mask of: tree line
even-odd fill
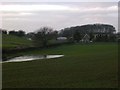
[[[4,29],[0,29],[0,31],[4,34],[15,35],[20,37],[24,37],[31,38],[35,44],[38,44],[36,45],[43,44],[41,45],[46,46],[50,40],[54,39],[55,41],[57,38],[58,37],[66,37],[69,42],[80,42],[82,39],[86,34],[90,36],[90,41],[106,42],[112,41],[116,41],[116,39],[117,39],[119,35],[117,34],[116,33],[115,27],[111,25],[105,24],[89,24],[87,25],[77,26],[65,28],[58,31],[54,30],[52,29],[54,28],[48,27],[42,27],[38,29],[38,30],[34,32],[30,32],[26,34],[26,32],[22,30],[16,31],[14,30],[6,32],[8,31]]]
[[[68,38],[75,37],[76,40],[79,41],[83,38],[85,34],[88,34],[90,36],[90,40],[94,40],[93,39],[96,41],[112,41],[110,40],[114,41],[116,37],[115,33],[116,31],[114,26],[106,24],[87,24],[89,25],[85,25],[72,27],[62,29],[60,33],[62,37],[63,36],[64,36]]]
[[[13,35],[21,37],[24,37],[26,35],[25,31],[21,30],[17,31],[13,30],[12,31],[8,31],[4,29],[0,29],[0,32],[3,34]]]

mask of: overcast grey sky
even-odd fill
[[[120,0],[0,0],[2,2],[118,2]]]
[[[80,25],[98,23],[110,24],[114,26],[115,26],[116,30],[118,29],[118,3],[116,2],[62,2],[64,3],[58,2],[36,2],[20,2],[4,2],[0,7],[0,15],[2,15],[2,28],[4,28],[10,30],[23,30],[27,32],[35,31],[36,30],[43,26],[49,26],[56,30],[59,30],[63,28],[68,27]]]

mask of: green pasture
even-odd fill
[[[24,62],[8,63],[3,63],[2,66],[3,73],[2,71],[3,79],[3,88],[113,88],[117,87],[117,75],[118,71],[117,67],[118,63],[118,58],[117,52],[118,52],[116,43],[93,43],[91,44],[79,44],[63,45],[55,47],[40,49],[23,52],[20,52],[21,55],[34,55],[53,54],[61,54],[66,55],[63,57],[54,59],[50,59],[38,60]],[[16,43],[17,41],[21,43],[22,41],[16,39]],[[2,43],[6,43],[8,42],[4,42]]]
[[[32,42],[24,37],[20,37],[11,35],[2,34],[2,49],[11,49],[19,47],[27,47],[32,45]]]

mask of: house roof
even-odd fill
[[[82,38],[85,39],[89,39],[91,37],[87,34],[84,34],[86,35]]]

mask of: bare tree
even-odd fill
[[[34,39],[32,39],[36,42],[34,43],[40,46],[42,43],[42,46],[46,47],[48,43],[48,41],[52,39],[52,35],[53,29],[49,27],[43,27],[38,30],[37,31],[34,36]]]

